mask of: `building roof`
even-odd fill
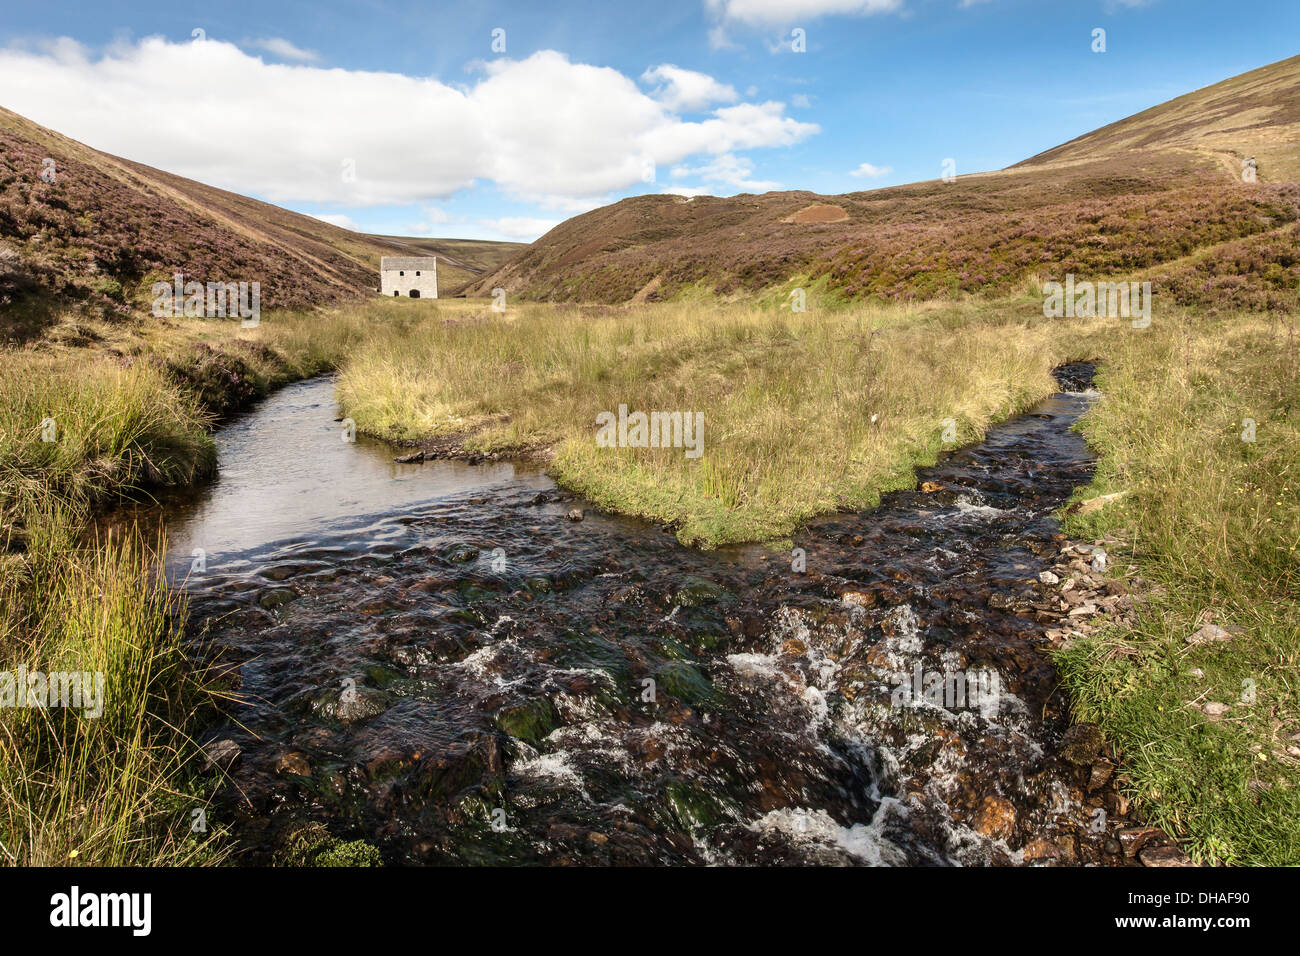
[[[381,271],[400,270],[414,270],[431,269],[436,268],[437,256],[428,257],[381,257]]]

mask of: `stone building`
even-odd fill
[[[438,298],[436,257],[381,257],[381,293],[386,296],[406,296],[414,298]]]

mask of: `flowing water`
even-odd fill
[[[591,511],[578,523],[565,516],[583,504],[536,471],[506,464],[395,464],[389,445],[344,441],[328,378],[287,387],[218,434],[220,479],[194,497],[164,502],[174,578],[190,593],[193,640],[234,670],[241,701],[213,734],[242,748],[218,802],[248,862],[264,862],[289,828],[315,820],[341,838],[369,840],[390,863],[1016,863],[1030,838],[1056,840],[1085,863],[1101,859],[1093,798],[1053,752],[1064,722],[1034,603],[1062,536],[1050,515],[1091,472],[1092,458],[1071,425],[1089,402],[1087,365],[1057,370],[1065,390],[919,475],[930,490],[889,493],[877,509],[816,520],[795,538],[795,551],[754,546],[705,552],[683,548],[667,529]],[[1014,812],[1002,828],[974,825],[982,800],[1001,795]],[[906,693],[938,679],[966,688],[968,697]]]

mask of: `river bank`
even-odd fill
[[[703,552],[684,548],[660,527],[597,512],[544,479],[479,469],[467,487],[449,490],[425,473],[431,497],[395,507],[383,489],[421,481],[419,465],[395,465],[368,496],[341,486],[356,512],[331,524],[306,515],[298,532],[261,534],[262,544],[212,553],[202,575],[188,574],[195,628],[241,675],[239,707],[207,747],[224,755],[232,778],[222,802],[248,860],[271,860],[300,833],[325,832],[378,847],[388,862],[785,863],[1132,863],[1127,830],[1098,739],[1062,736],[1068,723],[1029,601],[1047,606],[1033,576],[1062,540],[1049,514],[1092,469],[1083,442],[1067,430],[1089,399],[1062,394],[919,475],[924,490],[891,493],[878,510],[813,521],[788,550],[753,544]],[[335,414],[318,383],[304,383],[260,408],[226,447],[235,482],[215,495],[264,508],[334,474]],[[896,700],[915,667],[957,682],[982,673],[970,701]],[[224,506],[217,500],[183,515],[172,535],[194,544],[221,532]],[[269,461],[253,433],[267,415],[265,442],[286,447]],[[323,474],[303,474],[294,464],[305,458]],[[254,486],[239,477],[260,464]]]
[[[728,428],[721,430],[742,452],[696,488],[673,483],[681,463],[656,462],[638,471],[634,450],[617,449],[595,474],[607,489],[623,482],[631,499],[606,501],[593,494],[602,509],[651,516],[644,528],[670,528],[675,538],[716,544],[718,555],[728,553],[727,537],[747,529],[785,529],[791,551],[801,534],[823,518],[794,519],[804,509],[832,510],[838,487],[860,497],[842,499],[839,508],[888,496],[892,481],[906,493],[918,480],[912,467],[944,447],[934,419],[937,404],[949,404],[965,390],[982,399],[953,418],[965,442],[966,428],[986,414],[992,420],[1052,388],[1033,384],[1049,354],[1104,357],[1104,399],[1081,423],[1102,453],[1100,472],[1089,489],[1076,492],[1076,499],[1123,493],[1117,504],[1087,515],[1067,514],[1067,528],[1077,540],[1112,551],[1112,569],[1141,590],[1154,581],[1159,601],[1142,605],[1126,618],[1101,611],[1083,628],[1077,615],[1056,626],[1034,622],[1049,632],[1047,648],[1056,643],[1067,688],[1074,699],[1078,718],[1099,723],[1114,746],[1114,780],[1123,799],[1174,834],[1191,836],[1187,849],[1198,859],[1244,863],[1295,860],[1290,821],[1298,818],[1287,737],[1297,731],[1294,702],[1285,693],[1285,675],[1295,649],[1294,549],[1296,526],[1294,463],[1294,345],[1260,316],[1187,316],[1180,322],[1157,323],[1145,339],[1095,323],[1054,327],[1055,349],[1017,367],[1013,357],[1019,347],[1041,349],[1041,341],[1030,336],[1012,342],[1016,329],[1032,326],[1022,302],[995,307],[983,339],[968,344],[966,335],[978,325],[973,306],[931,305],[845,317],[819,325],[731,318],[685,342],[678,336],[649,336],[649,332],[686,328],[673,316],[632,320],[624,333],[616,333],[617,320],[629,317],[603,310],[558,321],[555,334],[586,336],[586,345],[565,351],[555,341],[533,353],[495,352],[499,361],[489,369],[479,359],[501,344],[492,322],[516,337],[528,322],[493,317],[482,303],[442,303],[419,312],[405,303],[333,318],[297,317],[284,322],[266,321],[255,337],[238,344],[225,342],[231,327],[200,322],[165,330],[146,348],[106,339],[102,351],[37,353],[40,375],[23,379],[20,371],[38,366],[14,364],[6,354],[5,433],[24,437],[17,449],[11,438],[2,438],[6,499],[52,504],[34,513],[61,516],[37,523],[46,530],[33,538],[18,522],[6,518],[8,549],[5,595],[5,645],[11,658],[32,662],[77,659],[79,646],[168,646],[185,609],[166,603],[170,592],[162,585],[113,587],[114,582],[142,580],[101,559],[104,554],[131,554],[133,565],[148,549],[129,550],[114,542],[87,551],[74,541],[88,508],[120,488],[163,481],[186,482],[200,478],[204,457],[213,454],[207,429],[220,402],[205,402],[203,382],[213,382],[219,396],[223,379],[250,396],[301,375],[332,367],[367,368],[367,375],[351,378],[351,401],[358,402],[359,386],[376,380],[374,358],[386,350],[395,357],[427,354],[429,329],[449,350],[429,372],[435,391],[449,386],[433,372],[458,363],[477,374],[452,382],[468,396],[464,407],[447,406],[432,433],[435,447],[450,425],[460,426],[461,455],[485,457],[506,455],[513,440],[526,437],[580,464],[588,453],[562,432],[548,431],[560,408],[569,408],[576,429],[587,413],[627,384],[636,389],[635,368],[657,370],[660,391],[644,393],[648,408],[690,408],[692,400],[680,390],[698,380],[719,403],[708,405]],[[171,688],[185,668],[169,651],[158,658],[162,683],[145,681],[150,690],[132,708],[141,718],[140,728],[108,745],[78,738],[75,724],[65,728],[73,735],[9,757],[6,787],[15,811],[6,825],[6,846],[22,848],[21,859],[106,861],[111,860],[200,861],[183,812],[204,806],[210,784],[194,773],[202,756],[186,734],[170,752],[150,741],[146,728],[159,726],[159,704],[183,699]],[[88,789],[37,805],[33,798],[58,791],[34,786],[52,752],[94,764],[96,752],[145,755],[152,752],[181,754],[164,774],[157,765],[127,762],[155,768],[141,775],[143,796],[87,813],[84,808],[109,795],[92,781],[112,779],[114,763],[105,764],[104,774],[85,777]],[[824,404],[857,373],[854,366],[825,361],[847,345],[871,361],[876,383],[898,383],[897,394],[862,402]],[[112,594],[121,612],[113,638],[105,643],[103,626],[74,632],[87,593]],[[881,451],[861,474],[873,476],[865,485],[842,481],[844,462],[854,463],[850,442],[883,422]],[[747,485],[734,480],[747,464],[773,460],[765,448],[779,449],[795,470],[780,481]],[[965,348],[974,358],[948,393],[939,387],[920,392],[935,375],[935,359],[906,364],[908,353],[929,350],[945,354],[943,368],[957,369]],[[728,503],[709,520],[681,520],[683,501],[707,492]],[[758,423],[794,420],[803,408],[820,409],[806,438],[785,425],[745,430],[743,413],[756,413]],[[48,448],[38,438],[43,416],[74,423],[75,442]],[[184,352],[198,382],[166,377],[150,355],[166,360]],[[423,413],[411,417],[409,442],[429,441],[428,390],[407,397],[425,403]],[[1258,424],[1262,441],[1245,442],[1227,427],[1243,407]],[[803,369],[817,388],[798,387],[794,372],[752,365],[770,347],[791,370]],[[1235,638],[1206,645],[1185,642],[1210,620]],[[33,815],[51,821],[49,845],[24,844]],[[764,409],[748,399],[760,383],[790,400]],[[1263,708],[1232,698],[1229,686],[1243,687],[1253,679]],[[83,413],[36,416],[53,401],[82,403]],[[373,426],[360,404],[344,406],[340,416],[356,415],[362,441]],[[655,599],[663,614],[687,614],[674,602],[683,585]],[[43,591],[34,590],[38,567],[65,570],[45,577],[65,583]],[[393,860],[405,858],[389,834],[369,833]],[[455,620],[466,626],[491,627],[466,606]],[[350,799],[369,800],[368,770],[363,770]],[[783,489],[793,489],[788,515],[770,508]],[[1220,539],[1211,528],[1220,519],[1236,523],[1232,537]],[[1153,727],[1162,727],[1160,761],[1150,761]],[[594,528],[594,516],[576,524],[557,512],[561,528]],[[1228,704],[1230,719],[1208,714],[1205,704]],[[34,382],[47,389],[40,402],[12,400],[33,393]],[[632,659],[663,660],[664,650],[657,645]],[[414,366],[394,366],[393,382],[406,381]],[[995,343],[1001,343],[1000,365],[984,365]],[[1207,770],[1198,777],[1183,772],[1189,758]],[[537,715],[525,709],[524,725],[505,717],[510,726],[530,726]],[[966,807],[962,826],[972,826],[978,807]],[[572,488],[584,487],[557,468],[552,471]],[[22,495],[22,490],[58,489],[52,496]],[[1169,661],[1176,662],[1179,684],[1168,683]],[[315,853],[322,846],[314,829],[306,841]],[[172,715],[168,727],[197,727]],[[831,819],[854,819],[841,804]],[[850,326],[866,329],[862,340],[847,334]],[[1159,578],[1170,567],[1178,568],[1179,579]],[[485,584],[477,580],[465,585],[473,596]],[[1039,811],[1026,805],[1022,816],[1031,822]],[[1018,845],[1029,831],[1021,828],[1008,846]],[[1039,846],[1046,859],[1069,860]],[[1176,476],[1177,492],[1165,490],[1170,476]],[[148,619],[165,623],[161,629],[142,626]],[[227,359],[232,355],[248,357],[240,367]],[[561,508],[567,492],[545,506]],[[491,735],[506,734],[493,717]],[[140,836],[145,832],[162,835],[162,843]],[[160,616],[147,613],[150,606],[167,608]],[[791,365],[792,355],[816,360]],[[86,381],[103,381],[103,388],[85,388]],[[344,835],[365,830],[350,822]],[[740,394],[734,401],[721,394],[729,389]],[[280,605],[270,607],[257,610],[274,616]],[[172,802],[177,792],[186,793],[182,805]],[[1188,678],[1200,689],[1181,690]],[[456,357],[461,335],[467,351]],[[453,603],[464,599],[458,582]],[[95,834],[116,834],[108,844]],[[484,390],[483,382],[497,382],[495,390]],[[572,360],[581,374],[565,371]],[[883,343],[898,328],[893,346]],[[747,645],[738,654],[760,653]],[[270,766],[279,787],[283,776]],[[1232,494],[1223,482],[1234,477]],[[603,547],[618,550],[612,537]],[[218,694],[238,690],[217,686]],[[374,677],[362,674],[362,687]],[[1234,491],[1249,486],[1250,496]],[[1075,553],[1064,566],[1083,557]],[[93,582],[73,588],[72,581]],[[593,434],[584,443],[596,447]],[[184,788],[173,781],[191,780]]]

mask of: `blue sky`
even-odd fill
[[[366,231],[531,240],[555,222],[610,201],[644,192],[732,194],[779,188],[835,193],[936,178],[946,157],[963,173],[999,168],[1174,96],[1300,52],[1300,4],[1293,0],[665,0],[649,4],[583,0],[555,3],[365,1],[45,2],[8,5],[0,22],[0,104],[96,147]],[[1092,50],[1097,28],[1106,30],[1104,54]],[[802,30],[804,51],[794,51],[795,29]]]

